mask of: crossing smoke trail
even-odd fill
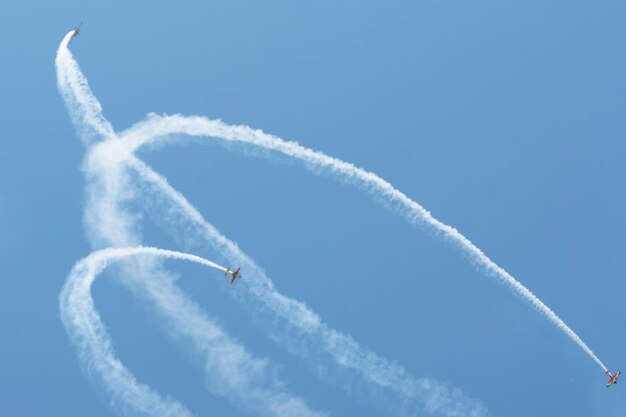
[[[368,391],[366,395],[380,407],[395,411],[401,415],[434,415],[479,417],[486,414],[482,405],[455,389],[450,389],[429,378],[412,378],[400,367],[381,358],[360,346],[351,338],[331,329],[303,304],[275,291],[272,283],[256,265],[231,242],[225,238],[220,244],[223,253],[229,253],[234,247],[241,258],[230,256],[230,260],[246,259],[246,282],[258,282],[252,294],[259,303],[272,306],[272,312],[280,325],[288,325],[301,332],[290,340],[297,343],[302,332],[309,333],[307,342],[320,347],[320,342],[312,336],[323,337],[321,348],[332,357],[332,365],[355,371],[350,380],[352,386],[354,378],[361,378]],[[75,114],[72,118],[79,132],[86,132],[85,143],[90,144],[84,167],[88,181],[88,201],[85,213],[85,220],[92,244],[97,247],[139,245],[141,238],[135,227],[139,216],[124,206],[139,193],[126,172],[127,167],[137,168],[145,165],[126,150],[119,139],[97,124],[104,119],[99,113],[81,109],[79,103],[87,103],[93,110],[101,108],[68,49],[67,38],[59,46],[57,62],[57,76],[59,89],[74,88],[73,92],[62,92],[63,99],[71,100],[66,106]],[[193,312],[186,311],[189,303],[183,294],[177,291],[167,276],[158,281],[159,292],[177,300],[177,308],[173,309],[158,305],[159,313],[173,323],[170,328],[185,326],[187,316],[193,316]],[[142,287],[135,284],[133,277],[144,277],[138,281],[144,282],[164,274],[163,270],[142,263],[141,267],[126,268],[124,282],[137,297],[142,297]],[[187,205],[191,210],[196,211],[178,192],[170,190],[165,196]],[[160,181],[161,177],[146,167],[139,179]],[[202,344],[202,332],[188,328],[189,336],[198,344]],[[199,214],[196,219],[203,222],[203,228],[213,229]],[[75,82],[75,77],[85,82]],[[317,327],[319,332],[309,332]],[[308,346],[299,346],[307,351]],[[154,298],[151,294],[146,299]]]
[[[316,173],[326,173],[364,190],[393,212],[405,218],[408,222],[434,231],[436,235],[457,245],[470,260],[476,268],[486,275],[495,278],[506,285],[529,303],[569,337],[573,341],[606,372],[607,368],[587,345],[569,326],[535,295],[515,278],[485,255],[480,249],[456,229],[435,219],[427,210],[377,175],[326,154],[306,148],[294,142],[289,142],[255,129],[244,126],[230,126],[218,120],[211,120],[201,117],[187,117],[179,115],[167,116],[159,116],[152,114],[145,122],[141,122],[119,135],[133,152],[143,146],[162,141],[171,141],[175,135],[216,138],[232,142],[240,142],[280,153],[302,161],[308,169]]]
[[[145,416],[176,417],[190,417],[194,415],[177,401],[169,398],[163,398],[147,386],[140,384],[115,355],[109,335],[99,315],[95,309],[91,291],[92,284],[100,273],[113,262],[126,258],[147,255],[164,259],[176,259],[192,262],[223,271],[223,267],[201,257],[179,252],[149,247],[110,248],[94,252],[76,264],[67,279],[60,296],[61,317],[66,329],[78,351],[83,366],[91,377],[98,380],[112,398],[112,402],[120,407],[125,414]],[[259,388],[248,380],[247,374],[263,379],[265,363],[254,359],[238,345],[230,340],[216,327],[205,321],[196,320],[189,324],[200,328],[211,341],[202,348],[214,357],[211,371],[218,374],[221,392],[228,391],[235,400],[243,400],[248,404],[256,404],[248,408],[261,415],[289,417],[293,416],[324,417],[323,413],[309,411],[302,401],[287,394],[281,384],[268,384],[270,388]],[[167,293],[155,298],[159,303],[172,305]],[[150,286],[146,283],[144,290],[150,290]]]
[[[267,360],[255,359],[238,344],[233,341],[194,303],[174,285],[174,279],[153,259],[142,259],[132,263],[121,263],[122,282],[136,297],[150,302],[170,338],[195,351],[203,367],[208,390],[215,395],[225,397],[241,410],[264,416],[290,417],[294,416],[323,417],[326,413],[311,411],[302,400],[287,393],[284,381],[278,380],[277,371]],[[120,163],[128,152],[114,145],[119,142],[100,126],[89,126],[104,119],[99,113],[80,108],[77,103],[86,103],[93,109],[101,109],[97,99],[92,95],[87,83],[67,47],[68,35],[59,47],[56,63],[59,88],[75,88],[68,92],[62,92],[63,97],[72,101],[66,104],[73,114],[72,119],[86,125],[77,127],[78,131],[88,134],[85,143],[93,143],[104,138],[115,150],[109,160],[98,159],[97,145],[88,148],[88,160],[95,161],[92,174],[88,174],[88,208],[85,214],[86,225],[100,223],[100,227],[90,227],[89,237],[95,247],[138,245],[140,238],[133,227],[137,219],[133,214],[117,206],[133,196],[127,191],[128,181],[124,168]],[[87,372],[111,397],[113,406],[125,414],[143,416],[189,416],[190,412],[176,401],[162,398],[145,386],[139,384],[123,365],[112,356],[111,342],[105,332],[90,333],[69,327],[68,332],[79,351],[81,360]],[[82,315],[97,319],[93,323],[102,324],[92,307],[94,302],[89,300]],[[62,312],[67,306],[66,291],[60,299]],[[104,196],[104,201],[99,200],[96,195]]]

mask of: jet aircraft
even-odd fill
[[[618,382],[617,380],[621,372],[622,371],[618,371],[613,375],[612,376],[609,370],[606,370],[605,373],[610,379],[609,380],[606,386],[606,387],[610,387],[613,384]]]
[[[241,276],[239,273],[241,267],[237,267],[234,271],[231,271],[231,270],[227,268],[225,272],[225,276],[229,274],[231,275],[230,284],[233,284],[236,278],[241,278]]]

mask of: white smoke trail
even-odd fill
[[[148,387],[139,383],[115,355],[109,335],[95,307],[91,292],[92,284],[100,273],[113,262],[132,256],[145,255],[189,261],[220,270],[225,271],[223,267],[201,257],[184,253],[150,247],[112,248],[94,252],[76,264],[67,279],[60,296],[61,317],[67,332],[77,349],[83,366],[90,376],[97,379],[110,395],[113,403],[120,406],[125,413],[142,416],[179,417],[193,416],[191,412],[178,402],[170,398],[163,398]],[[265,373],[266,363],[252,358],[245,350],[225,336],[222,331],[205,320],[188,323],[203,332],[207,341],[201,348],[214,358],[209,368],[219,376],[219,390],[238,400],[245,400],[246,408],[261,415],[289,417],[296,415],[300,416],[321,417],[325,414],[310,411],[302,401],[284,392],[284,387],[277,381],[268,381]],[[178,312],[168,293],[164,293],[159,297],[154,297],[157,301],[174,309],[173,314]],[[258,388],[250,379],[256,376],[271,388]]]
[[[74,125],[78,130],[79,137],[88,145],[98,139],[109,139],[116,136],[111,125],[102,115],[102,108],[99,102],[90,90],[88,83],[68,48],[68,45],[75,31],[70,31],[65,36],[58,48],[55,63],[58,88],[70,113]]]
[[[123,284],[133,292],[134,296],[151,302],[170,337],[193,349],[200,354],[209,391],[218,396],[225,396],[239,408],[259,415],[286,417],[296,415],[320,417],[325,413],[311,411],[302,400],[287,393],[283,382],[278,379],[276,369],[266,361],[253,358],[245,349],[233,341],[194,303],[174,285],[174,280],[153,259],[141,259],[141,262],[122,264]],[[88,178],[88,198],[85,221],[89,229],[89,237],[95,247],[138,245],[141,239],[135,228],[139,215],[121,206],[134,196],[123,162],[129,154],[116,138],[112,128],[102,116],[100,104],[90,91],[87,81],[66,47],[72,33],[70,31],[61,44],[56,61],[58,86],[79,132],[89,147],[85,167]],[[111,341],[106,337],[91,339],[92,350],[80,349],[82,361],[90,365],[87,370],[95,370],[99,381],[109,392],[116,408],[138,415],[162,416],[183,415],[186,409],[176,402],[162,399],[148,388],[137,384],[133,376],[118,362],[112,361],[110,356],[95,353],[110,351]],[[95,141],[102,138],[112,152],[106,153]],[[85,345],[85,340],[78,340],[73,336],[79,348]],[[120,387],[129,386],[129,395]]]
[[[388,208],[402,216],[411,224],[417,224],[434,230],[439,236],[456,244],[480,271],[501,281],[529,303],[569,337],[606,372],[606,367],[594,353],[570,327],[535,295],[515,278],[485,255],[480,249],[456,229],[435,219],[427,210],[377,175],[338,159],[304,147],[295,142],[286,141],[258,130],[243,126],[230,126],[218,120],[210,120],[202,117],[168,116],[150,115],[146,121],[139,123],[121,134],[121,139],[128,144],[129,150],[134,151],[140,147],[179,135],[216,138],[234,142],[240,142],[275,151],[302,161],[311,170],[317,173],[326,172],[348,183],[353,184],[373,195]]]
[[[85,216],[86,223],[90,230],[90,238],[95,246],[105,246],[136,245],[140,243],[140,235],[135,231],[138,215],[122,207],[134,197],[137,191],[127,177],[125,167],[135,160],[140,167],[142,163],[121,146],[119,140],[100,124],[105,122],[97,102],[67,48],[67,36],[58,51],[65,58],[57,60],[59,74],[72,74],[72,77],[59,76],[59,89],[75,89],[69,92],[61,91],[70,111],[78,115],[72,117],[80,133],[89,135],[85,141],[88,145],[100,137],[106,141],[91,146],[84,166],[88,179],[88,204]],[[318,327],[317,336],[323,336],[322,342],[307,337],[307,342],[331,357],[333,363],[356,373],[356,377],[363,379],[377,395],[392,393],[378,405],[399,409],[403,415],[415,415],[424,410],[430,414],[435,413],[448,416],[480,416],[485,414],[483,407],[476,401],[468,398],[458,390],[451,390],[428,378],[415,379],[407,375],[403,369],[360,347],[355,341],[319,322],[319,318],[304,305],[275,291],[270,281],[256,265],[253,271],[260,272],[254,295],[255,299],[265,299],[264,304],[272,307],[274,317],[278,317],[299,331]],[[187,317],[192,317],[194,312],[185,311],[189,304],[184,295],[176,290],[165,277],[152,287],[146,298],[156,298],[155,290],[176,300],[176,308],[169,308],[165,305],[156,304],[163,318],[183,326]],[[140,298],[144,289],[134,281],[149,282],[146,276],[164,274],[160,269],[144,263],[138,268],[127,269],[125,284]],[[187,329],[190,338],[197,344],[202,343],[202,335]],[[84,80],[80,83],[63,81],[71,77]],[[229,248],[236,247],[232,242],[224,241]],[[86,103],[88,110],[81,109],[81,103]],[[76,71],[67,70],[63,65],[68,65]],[[247,280],[251,281],[251,274],[246,273]],[[145,278],[132,280],[133,276]],[[197,220],[203,221],[200,215]],[[209,228],[213,227],[204,223]]]
[[[124,404],[125,410],[137,415],[180,416],[192,416],[191,412],[175,400],[163,398],[146,386],[138,383],[128,370],[115,356],[110,338],[95,308],[91,293],[91,287],[95,279],[108,264],[118,258],[144,253],[156,254],[152,248],[137,248],[135,249],[111,249],[93,253],[76,264],[72,270],[64,286],[60,296],[60,305],[61,317],[66,329],[78,351],[83,366],[91,376],[99,378],[106,389],[110,394],[114,402]],[[173,256],[178,257],[175,251]]]

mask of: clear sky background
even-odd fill
[[[15,2],[1,6],[0,23],[3,56],[0,68],[0,329],[0,416],[115,416],[106,396],[83,375],[58,315],[58,294],[74,262],[92,252],[83,231],[84,180],[80,167],[84,153],[55,85],[54,58],[59,41],[82,20],[82,33],[70,46],[113,126],[119,131],[144,118],[147,112],[196,114],[257,128],[345,160],[375,172],[449,224],[456,227],[556,311],[613,371],[623,366],[626,316],[622,304],[626,231],[623,157],[625,153],[626,58],[624,52],[626,5],[623,1],[384,1],[289,1],[135,2],[95,1]],[[355,189],[309,173],[298,166],[244,155],[217,146],[192,145],[163,147],[139,155],[196,206],[204,216],[262,266],[282,293],[306,303],[328,323],[416,376],[430,376],[482,401],[493,416],[626,416],[626,397],[622,383],[607,391],[601,369],[570,340],[506,288],[478,273],[457,249],[410,226]],[[108,327],[118,355],[139,380],[179,400],[199,416],[243,415],[236,406],[205,391],[202,374],[187,351],[169,340],[144,305],[132,298],[115,280],[103,279],[93,288],[96,305]],[[216,273],[172,262],[181,277],[179,285],[254,354],[276,362],[291,391],[334,416],[386,416],[386,411],[317,378],[314,367],[275,344],[225,292],[234,290]],[[176,243],[147,218],[144,227],[147,243],[177,250]]]

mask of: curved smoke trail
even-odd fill
[[[119,405],[125,413],[142,416],[193,417],[192,413],[176,400],[164,398],[145,385],[139,383],[115,355],[110,337],[95,307],[91,292],[92,284],[100,273],[109,265],[124,258],[146,255],[163,259],[176,259],[192,262],[222,271],[226,269],[201,257],[184,253],[150,247],[110,248],[92,253],[74,266],[65,283],[60,296],[61,317],[67,332],[78,351],[82,365],[89,375],[100,383],[110,395],[113,403]],[[266,363],[254,359],[241,347],[224,335],[219,328],[202,321],[194,321],[193,325],[200,329],[211,340],[201,348],[215,358],[209,368],[218,375],[219,390],[237,401],[245,401],[249,409],[262,415],[290,417],[294,416],[323,417],[324,413],[311,412],[302,401],[289,395],[279,381],[264,381],[266,387],[261,388],[249,379],[257,377],[263,382]],[[167,305],[177,313],[175,305],[166,292],[155,298],[156,302]],[[150,282],[144,282],[144,291],[151,291]],[[182,329],[178,331],[182,334],[186,331]]]
[[[92,377],[97,377],[115,402],[123,404],[137,414],[150,415],[191,417],[192,413],[177,401],[164,399],[148,387],[139,383],[123,364],[115,356],[110,338],[103,323],[95,308],[91,293],[91,287],[96,278],[107,265],[119,258],[142,254],[149,254],[186,259],[188,255],[175,252],[161,251],[151,248],[136,248],[134,249],[110,249],[93,253],[75,265],[65,283],[60,296],[60,305],[61,317],[67,332],[78,349],[79,356],[84,367]],[[219,268],[216,264],[206,261],[208,266]],[[199,258],[195,262],[204,263],[205,259]]]
[[[230,126],[218,120],[210,120],[199,116],[187,117],[181,115],[159,116],[153,114],[145,121],[139,123],[122,133],[120,137],[127,144],[129,151],[133,152],[141,147],[160,140],[171,140],[174,135],[182,135],[215,138],[227,141],[243,143],[278,152],[303,162],[307,168],[316,173],[326,173],[340,180],[354,185],[372,195],[387,208],[403,217],[409,222],[432,230],[440,237],[457,245],[477,268],[481,272],[502,282],[529,303],[569,337],[573,341],[606,372],[607,368],[581,338],[555,313],[528,289],[505,270],[490,259],[474,244],[456,229],[436,219],[423,207],[377,175],[357,167],[352,164],[302,146],[295,142],[286,141],[258,130],[243,126]]]

